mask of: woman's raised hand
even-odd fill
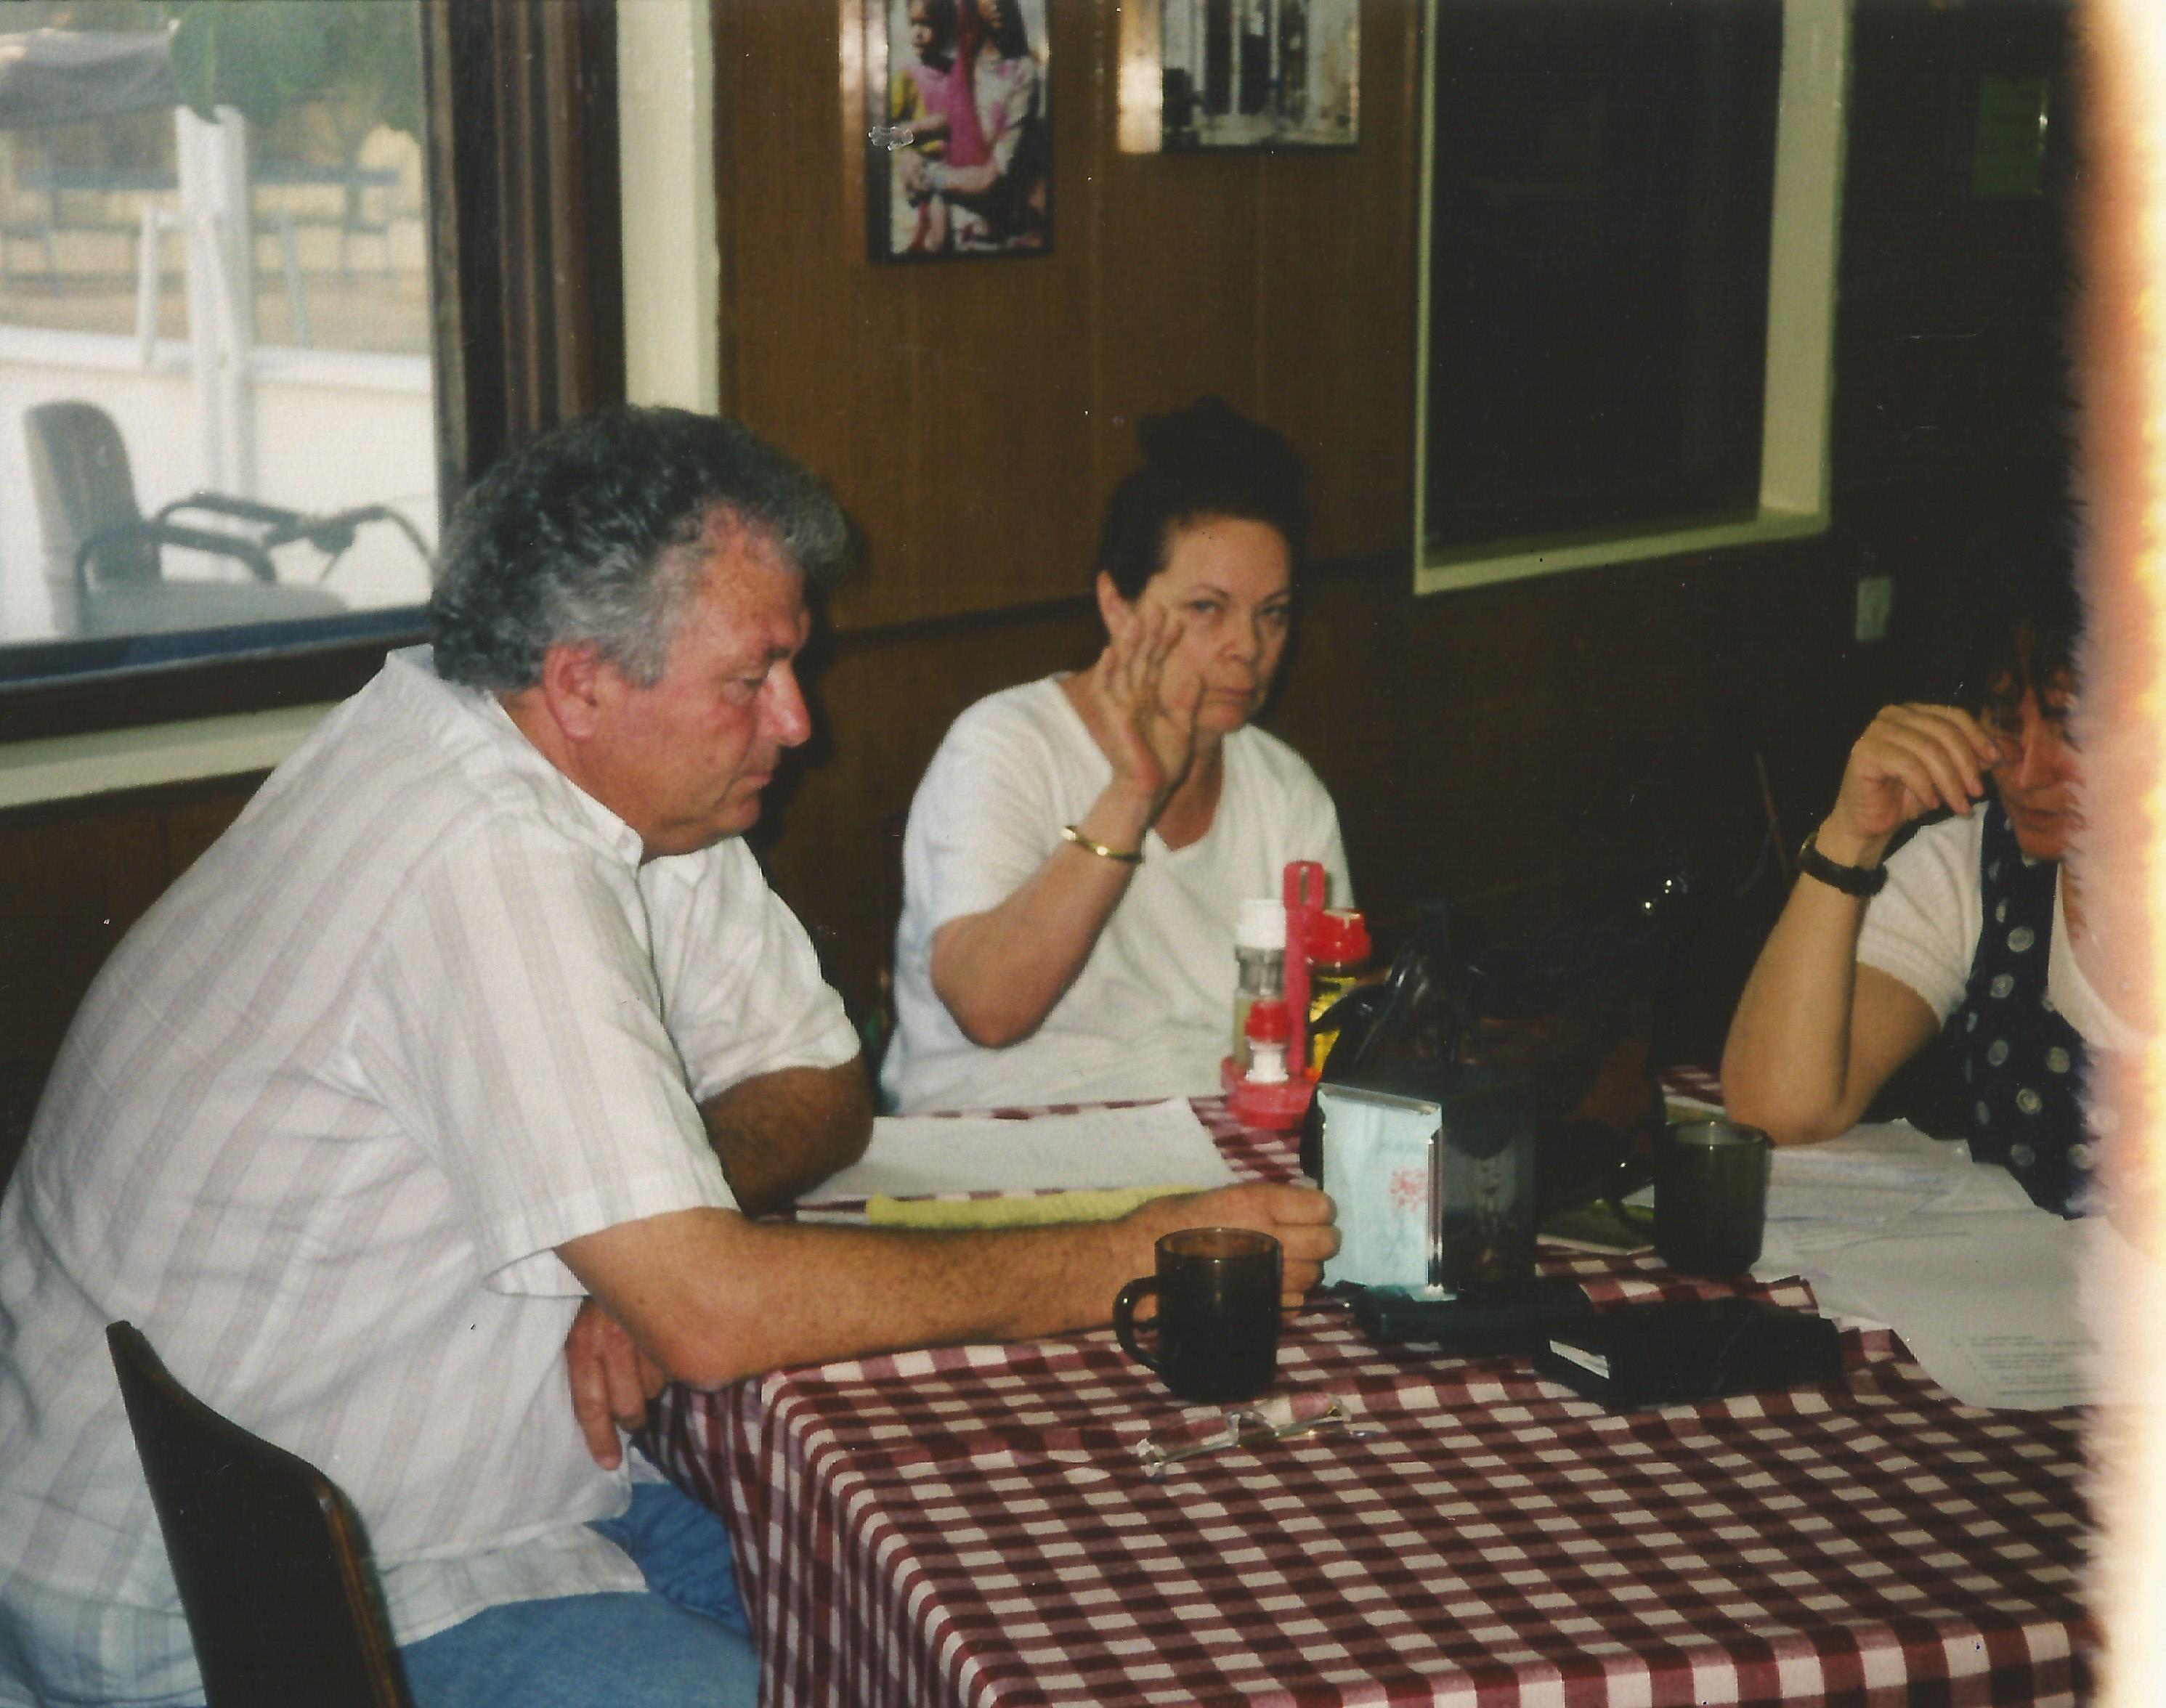
[[[1181,635],[1180,619],[1160,605],[1132,607],[1112,614],[1109,643],[1090,673],[1090,692],[1100,714],[1115,779],[1149,801],[1153,816],[1188,775],[1196,756],[1197,718],[1204,688],[1201,677],[1169,681],[1168,667]]]
[[[1964,814],[1984,792],[1985,770],[2001,757],[1997,741],[1968,711],[1946,705],[1909,704],[1884,707],[1853,746],[1845,769],[1836,805],[1822,830],[1822,852],[1840,862],[1875,857],[1894,833],[1912,820],[1941,806]]]

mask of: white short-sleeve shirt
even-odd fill
[[[583,1234],[674,1209],[733,1205],[695,1101],[759,1071],[849,1061],[856,1039],[804,936],[740,841],[642,864],[638,836],[544,761],[491,697],[442,684],[421,649],[396,656],[266,783],[237,823],[138,924],[101,974],[69,1034],[0,1215],[0,1701],[199,1699],[193,1654],[102,1336],[108,1321],[134,1321],[183,1384],[245,1426],[319,1464],[347,1492],[367,1524],[398,1640],[409,1642],[500,1601],[642,1585],[637,1568],[585,1524],[622,1510],[627,1476],[593,1464],[569,1411],[562,1347],[581,1290],[552,1248]]]
[[[1888,862],[1889,882],[1868,905],[1856,952],[1857,962],[1887,973],[1917,993],[1943,1024],[1962,1002],[1984,921],[1980,861],[1984,814],[1983,808],[1920,828]],[[2055,1007],[2089,1044],[2105,1048],[2128,1049],[2135,1039],[2131,1029],[2096,993],[2073,950],[2059,886],[2056,883],[2047,988]]]
[[[1226,736],[1223,793],[1210,830],[1197,842],[1175,851],[1153,830],[1144,841],[1144,860],[1075,981],[1032,1036],[997,1051],[970,1043],[932,988],[931,940],[941,924],[998,906],[1060,846],[1062,826],[1081,819],[1112,778],[1111,767],[1054,677],[1001,692],[969,708],[949,730],[913,800],[904,845],[905,894],[894,971],[897,1031],[883,1067],[884,1088],[901,1111],[1217,1094],[1221,1062],[1231,1047],[1234,925],[1243,899],[1281,896],[1283,867],[1296,858],[1320,861],[1329,874],[1333,906],[1353,904],[1342,841],[1332,801],[1308,765],[1286,743],[1250,726]]]

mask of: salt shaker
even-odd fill
[[[1285,1083],[1289,1078],[1286,1054],[1291,1036],[1291,1019],[1283,997],[1259,998],[1250,1006],[1245,1020],[1244,1031],[1249,1059],[1245,1077],[1251,1084]]]
[[[1252,1004],[1260,999],[1284,995],[1284,962],[1286,938],[1286,910],[1282,902],[1265,899],[1244,901],[1236,921],[1235,949],[1238,973],[1234,1006],[1232,1057],[1244,1073],[1250,1065],[1246,1024]]]

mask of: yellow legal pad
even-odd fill
[[[902,1199],[877,1195],[866,1199],[866,1217],[871,1225],[923,1228],[983,1228],[1113,1220],[1156,1197],[1198,1189],[1186,1186],[1157,1185],[1124,1189],[1093,1189],[970,1199]]]

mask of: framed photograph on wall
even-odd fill
[[[875,263],[1041,255],[1052,246],[1051,136],[1049,121],[1046,0],[861,0],[865,38],[869,251]]]
[[[1359,0],[1160,0],[1160,149],[1169,151],[1222,148],[1282,148],[1352,146],[1359,136]]]

